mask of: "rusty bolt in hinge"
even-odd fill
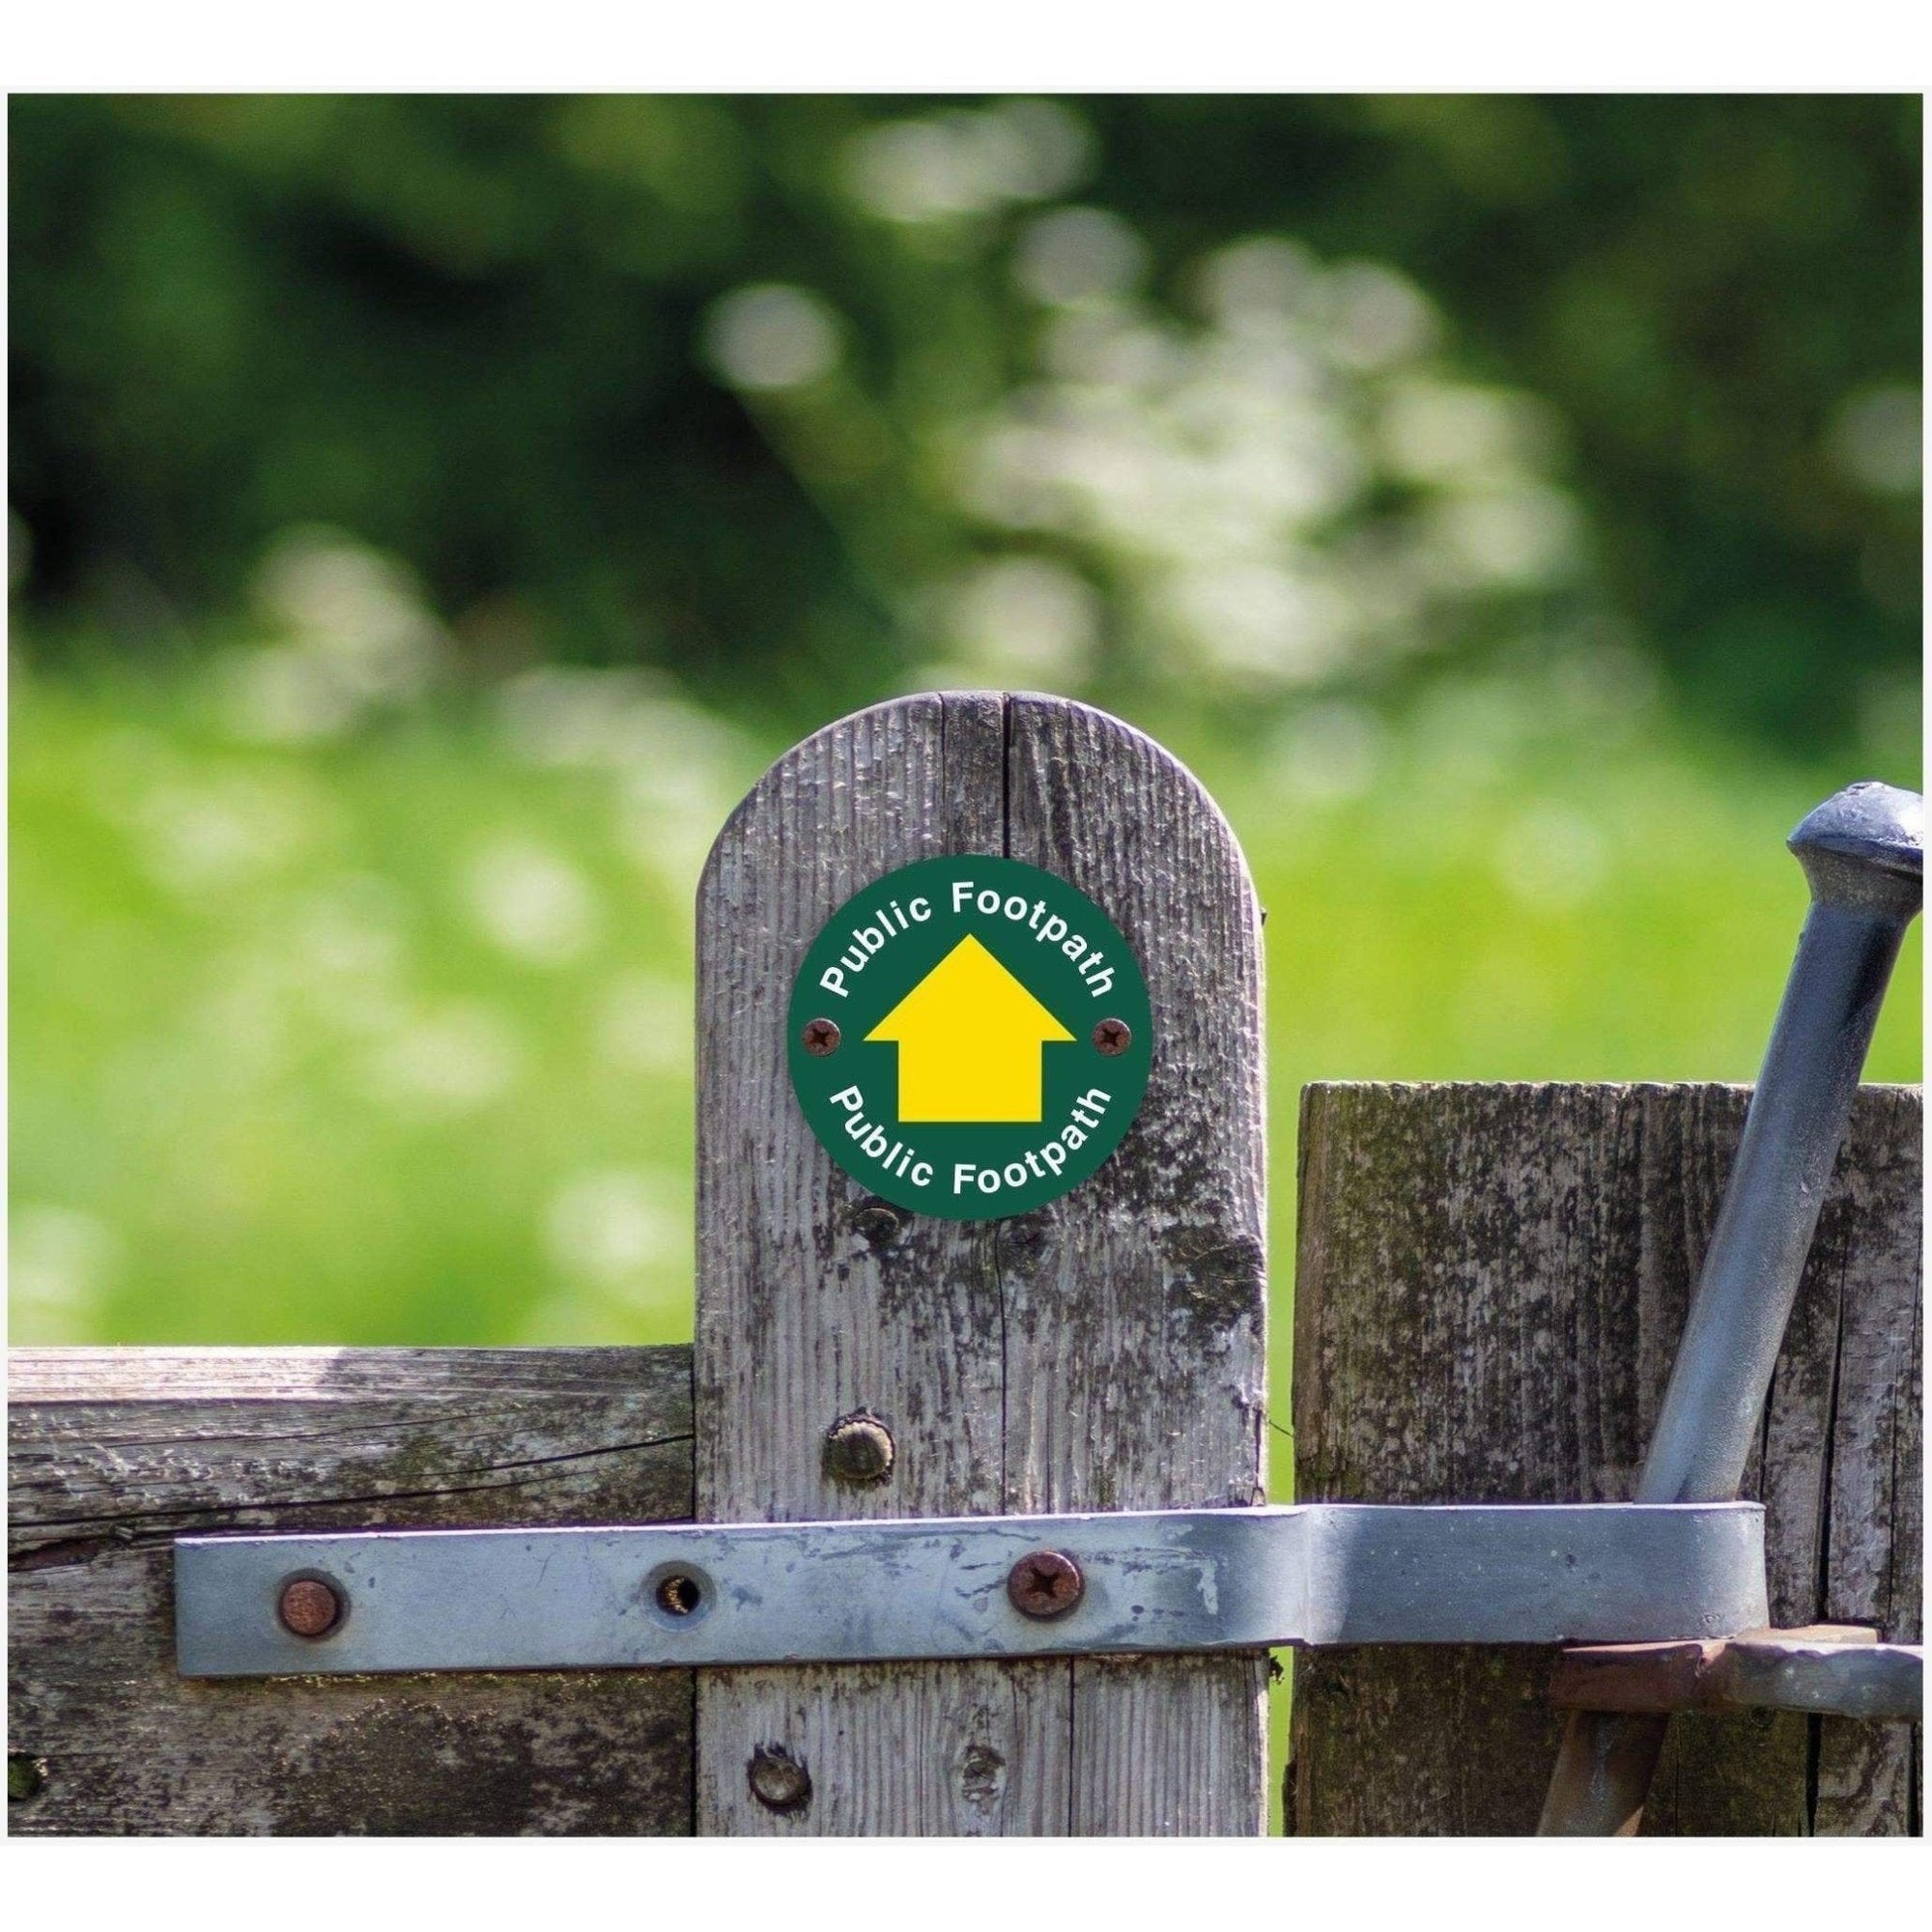
[[[840,1043],[840,1030],[835,1021],[822,1017],[810,1020],[803,1030],[802,1042],[808,1054],[817,1057],[826,1057],[833,1053]]]
[[[1127,1023],[1117,1018],[1107,1018],[1096,1024],[1092,1037],[1093,1044],[1102,1055],[1113,1057],[1124,1053],[1132,1042],[1132,1033]]]
[[[317,1577],[300,1577],[289,1580],[281,1590],[277,1607],[279,1620],[291,1634],[308,1639],[318,1639],[329,1634],[341,1620],[343,1605],[340,1595],[330,1582]]]
[[[753,1798],[767,1809],[782,1814],[799,1810],[809,1804],[813,1790],[809,1770],[782,1746],[768,1744],[756,1747],[747,1766],[748,1784]]]
[[[1014,1607],[1031,1618],[1044,1620],[1059,1617],[1077,1605],[1084,1592],[1084,1579],[1077,1564],[1065,1554],[1052,1550],[1037,1550],[1017,1560],[1008,1577],[1008,1594]]]
[[[827,1432],[824,1449],[824,1464],[827,1477],[851,1487],[880,1483],[890,1474],[895,1459],[895,1442],[885,1424],[868,1411],[863,1410],[838,1418]]]

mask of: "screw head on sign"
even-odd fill
[[[895,1446],[886,1425],[868,1412],[859,1411],[838,1419],[825,1437],[824,1462],[827,1476],[848,1486],[867,1486],[884,1481],[892,1470]]]
[[[1092,1037],[1094,1045],[1101,1054],[1111,1057],[1124,1053],[1132,1042],[1132,1033],[1127,1023],[1117,1018],[1107,1018],[1096,1024]]]
[[[1026,1616],[1043,1620],[1057,1617],[1076,1606],[1084,1592],[1084,1579],[1076,1563],[1063,1552],[1040,1549],[1030,1553],[1014,1564],[1008,1578],[1008,1592],[1013,1606]]]
[[[317,1577],[298,1577],[285,1584],[278,1600],[278,1619],[291,1634],[309,1639],[317,1639],[327,1634],[341,1619],[343,1605],[337,1592],[328,1582]]]
[[[830,1019],[820,1017],[809,1021],[803,1031],[802,1041],[806,1051],[815,1057],[827,1057],[839,1046],[841,1035],[838,1024]]]
[[[795,1811],[809,1804],[813,1789],[810,1773],[783,1746],[766,1744],[756,1747],[748,1762],[747,1778],[752,1795],[764,1808],[781,1814]]]

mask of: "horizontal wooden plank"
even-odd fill
[[[170,1539],[178,1532],[678,1520],[692,1514],[692,1442],[689,1350],[23,1350],[10,1354],[10,1830],[20,1833],[685,1833],[692,1830],[693,1687],[688,1673],[608,1673],[185,1683],[173,1672]]]
[[[253,1399],[338,1402],[355,1397],[531,1396],[550,1403],[569,1395],[635,1400],[640,1387],[653,1391],[652,1402],[670,1402],[688,1378],[688,1349],[604,1347],[548,1348],[23,1348],[8,1351],[9,1399],[43,1404],[157,1401],[172,1405],[193,1400],[227,1402]]]

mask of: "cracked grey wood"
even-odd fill
[[[1614,1500],[1630,1493],[1742,1126],[1748,1090],[1730,1086],[1310,1087],[1303,1099],[1295,1382],[1297,1495],[1304,1500]],[[1918,1089],[1864,1088],[1858,1098],[1776,1373],[1745,1492],[1767,1503],[1772,1610],[1777,1623],[1868,1622],[1899,1641],[1920,1637],[1919,1337],[1922,1123]],[[1520,1833],[1533,1829],[1559,1729],[1544,1699],[1551,1658],[1538,1649],[1415,1648],[1305,1653],[1297,1661],[1290,1815],[1304,1833]],[[1916,1831],[1918,1730],[1759,1712],[1674,1722],[1644,1828],[1657,1833]]]
[[[693,1687],[689,1673],[593,1673],[187,1682],[174,1674],[170,1539],[183,1532],[666,1520],[689,1518],[691,1500],[690,1355],[679,1349],[23,1350],[9,1354],[10,1831],[22,1833],[685,1833],[692,1829]]]
[[[1007,1306],[1007,1508],[1013,1511],[1250,1505],[1264,1499],[1266,1157],[1259,909],[1237,842],[1212,801],[1160,748],[1099,712],[1019,695],[1009,699],[1008,853],[1066,879],[1109,910],[1145,968],[1157,1035],[1147,1103],[1121,1151],[1085,1185],[1035,1214],[1003,1223],[999,1251]],[[1120,1664],[1075,1662],[1072,1829],[1077,1832],[1261,1832],[1265,1826],[1265,1655]]]
[[[777,763],[724,831],[699,895],[699,1269],[696,1383],[699,1515],[773,1519],[1244,1503],[1259,1495],[1264,1334],[1259,919],[1237,848],[1211,803],[1170,757],[1112,719],[1056,700],[980,694],[911,698],[839,722]],[[782,1032],[792,976],[818,927],[851,893],[894,867],[947,852],[1006,853],[1055,871],[1095,897],[1122,927],[1148,971],[1159,1033],[1147,1104],[1121,1151],[1092,1182],[1038,1212],[993,1225],[913,1220],[891,1237],[854,1224],[867,1197],[811,1140],[788,1088]],[[1264,1812],[1264,1660],[1233,1659],[795,1669],[700,1675],[698,1824],[704,1832],[1007,1833],[1259,1831]],[[834,1418],[865,1406],[888,1421],[898,1450],[891,1481],[875,1490],[838,1489],[823,1475],[820,1441]],[[751,1753],[779,1744],[810,1771],[810,1803],[785,1814],[763,1809],[747,1786]]]

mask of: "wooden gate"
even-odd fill
[[[1267,1663],[1264,1654],[783,1668],[188,1681],[173,1670],[170,1539],[183,1532],[770,1520],[1241,1506],[1263,1498],[1266,1284],[1260,916],[1236,843],[1210,800],[1160,748],[1100,713],[1048,697],[953,695],[909,698],[842,720],[781,758],[724,828],[699,889],[696,1343],[692,1350],[24,1350],[10,1358],[10,1826],[20,1833],[1258,1833],[1265,1822]],[[1740,1089],[1313,1089],[1303,1117],[1297,1478],[1303,1499],[1600,1499],[1626,1493],[1744,1106]],[[923,1221],[862,1192],[805,1130],[786,1083],[785,999],[804,949],[847,895],[895,866],[948,853],[1002,855],[1052,870],[1104,906],[1145,965],[1159,1035],[1146,1104],[1122,1148],[1093,1179],[1040,1210],[999,1222]],[[1776,1609],[1918,1635],[1918,1095],[1878,1089],[1861,1097],[1771,1405],[1766,1463]],[[1314,1654],[1299,1667],[1290,1820],[1302,1832],[1526,1830],[1555,1748],[1544,1653],[1435,1650]],[[1660,1830],[1915,1830],[1915,1747],[1902,1730],[1786,1719],[1683,1722]],[[882,1479],[827,1447],[851,1417],[892,1457]]]

